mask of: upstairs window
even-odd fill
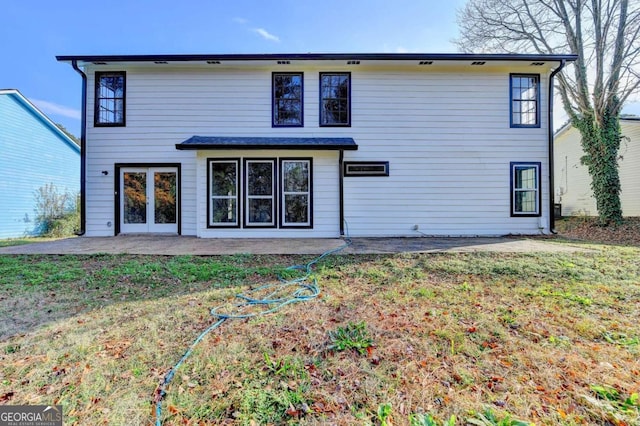
[[[299,127],[303,126],[303,73],[273,73],[272,78],[272,94],[273,110],[272,125],[275,127]]]
[[[540,209],[541,197],[539,179],[541,163],[537,162],[531,163],[521,163],[511,162],[511,216],[540,216]]]
[[[126,90],[126,77],[125,72],[96,72],[95,77],[95,83],[96,87],[95,100],[94,126],[125,126],[125,110],[126,104],[125,100]]]
[[[350,90],[350,73],[320,73],[320,126],[350,126],[351,122],[351,118],[350,111],[351,107]]]
[[[511,74],[510,79],[511,117],[511,127],[540,127],[540,112],[539,108],[540,100],[540,93],[539,89],[540,83],[540,79],[539,75],[525,74]]]

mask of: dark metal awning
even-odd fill
[[[246,150],[269,149],[306,150],[357,150],[358,146],[355,142],[353,138],[300,137],[228,137],[206,136],[192,136],[192,137],[176,145],[176,149],[181,150],[209,150],[232,149],[242,149]]]

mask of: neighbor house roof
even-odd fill
[[[16,100],[25,108],[29,111],[45,126],[51,131],[59,136],[66,143],[76,151],[80,153],[80,147],[51,120],[30,101],[16,89],[0,89],[0,95],[10,96]]]
[[[176,149],[183,150],[216,149],[275,149],[318,150],[357,150],[358,147],[353,138],[340,138],[288,137],[229,137],[207,136],[192,136],[192,137],[176,145]]]
[[[624,115],[618,118],[622,124],[626,122],[629,123],[640,124],[640,116],[630,115]],[[568,121],[564,124],[555,132],[554,137],[556,138],[573,128],[571,121]]]

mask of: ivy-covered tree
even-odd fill
[[[604,225],[622,222],[618,165],[618,154],[621,136],[619,116],[624,103],[637,92],[640,84],[640,0],[469,0],[465,7],[457,13],[461,37],[455,42],[464,51],[523,53],[573,53],[578,55],[578,60],[557,76],[558,91],[571,124],[581,132],[584,155],[581,160],[587,167],[592,180],[591,186],[596,200],[600,223]]]

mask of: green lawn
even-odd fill
[[[27,237],[23,238],[0,239],[0,247],[5,247],[12,246],[29,244],[39,242],[43,242],[56,240],[58,238],[44,237]]]
[[[312,424],[437,425],[456,417],[455,424],[516,425],[515,419],[537,424],[639,424],[640,361],[640,248],[586,245],[587,252],[547,254],[455,253],[328,257],[315,268],[322,295],[313,301],[290,305],[272,315],[229,321],[204,338],[173,378],[163,404],[164,424]],[[164,257],[160,256],[100,255],[92,256],[0,256],[0,404],[63,404],[66,424],[148,424],[154,421],[154,392],[167,370],[175,364],[191,343],[213,321],[208,310],[232,299],[234,294],[274,280],[288,265],[306,262],[310,258],[293,256]]]

